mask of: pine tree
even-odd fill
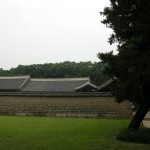
[[[109,44],[118,43],[117,49],[119,54],[113,56],[113,52],[108,53],[104,54],[105,53],[99,53],[98,56],[103,63],[107,64],[105,70],[106,74],[113,78],[116,77],[117,79],[117,84],[116,84],[113,92],[118,102],[128,100],[139,105],[138,109],[136,113],[128,127],[128,129],[138,129],[142,121],[150,108],[150,87],[149,89],[150,83],[150,16],[150,0],[110,0],[111,4],[110,7],[106,7],[101,14],[105,17],[101,22],[113,30],[113,34],[109,37]]]

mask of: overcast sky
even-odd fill
[[[78,62],[83,61],[100,61],[97,57],[98,52],[107,52],[115,49],[115,46],[110,46],[108,42],[108,38],[112,31],[104,26],[101,22],[102,17],[100,16],[99,12],[102,11],[105,6],[109,6],[109,0],[0,0],[0,68],[9,69],[13,67],[17,67],[19,64],[24,65],[34,64],[53,63],[67,61],[74,61]]]

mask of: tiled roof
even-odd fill
[[[94,85],[90,83],[90,79],[89,77],[71,78],[39,78],[41,79],[34,78],[30,78],[30,76],[12,76],[8,77],[0,77],[0,91],[3,92],[9,91],[16,92],[14,91],[31,92],[75,92],[77,89],[77,91],[83,88],[97,89],[98,88]],[[85,92],[91,92],[89,91],[91,90],[87,91]]]
[[[97,89],[97,88],[98,87],[93,84],[89,82],[86,82],[88,83],[83,84],[80,86],[75,88],[75,90],[78,90],[83,88],[87,86],[91,86],[92,88]]]
[[[106,87],[111,84],[114,80],[111,79],[109,80],[103,84],[99,86],[97,86],[98,90],[100,90]]]
[[[31,76],[17,76],[13,77],[9,76],[10,77],[0,77],[0,90],[20,90],[30,77]]]
[[[117,80],[117,78],[115,76],[114,79],[111,79],[106,82],[103,84],[99,86],[97,86],[97,90],[100,91],[105,88],[112,84],[113,82]]]
[[[69,78],[53,79],[30,79],[29,83],[27,84],[23,90],[24,91],[43,91],[60,92],[74,92],[75,90],[75,88],[79,87],[89,82],[90,80],[90,79],[86,77],[84,78]]]

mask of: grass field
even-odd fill
[[[0,150],[127,150],[150,150],[150,145],[146,144],[129,143],[125,142],[117,141],[115,138],[116,133],[121,129],[126,128],[129,122],[130,121],[124,120],[110,120],[90,119],[68,118],[58,118],[36,117],[12,117],[14,116],[9,117],[1,116],[0,119]]]

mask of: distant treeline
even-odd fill
[[[11,68],[10,70],[6,70],[0,69],[0,76],[8,76],[25,75],[29,75],[33,78],[59,78],[76,77],[90,77],[92,83],[99,85],[103,83],[108,80],[108,77],[102,73],[103,68],[104,70],[105,65],[99,62],[92,63],[92,62],[83,62],[75,63],[77,62],[64,61],[66,62],[58,63],[48,63],[42,64],[24,65],[19,65],[19,66],[15,68]]]

